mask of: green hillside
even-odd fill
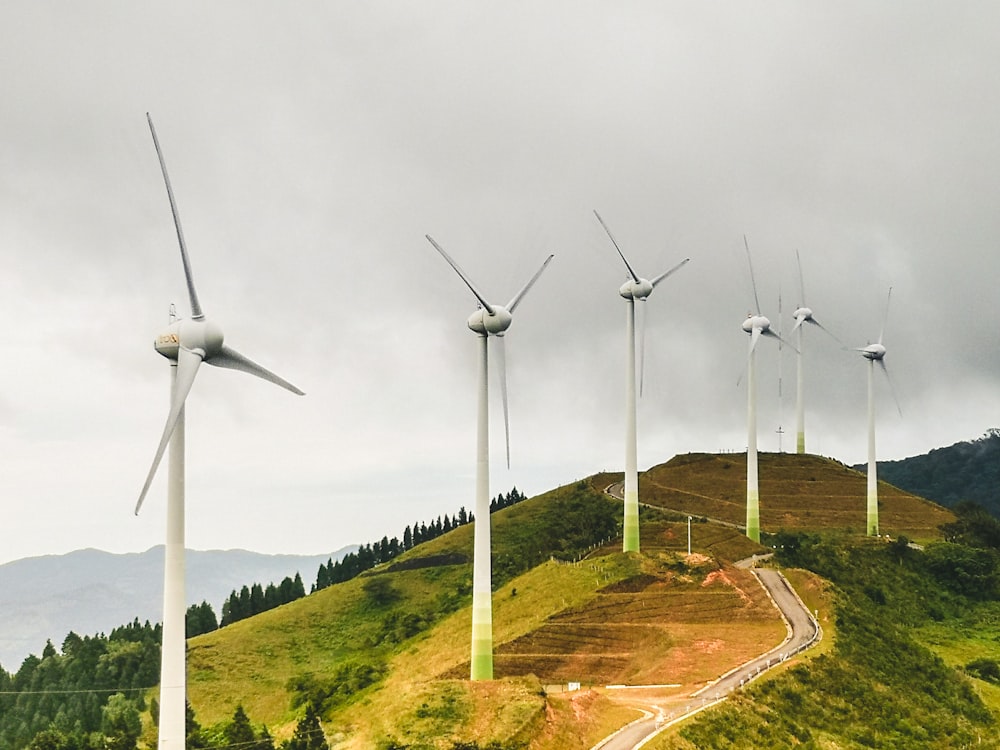
[[[618,696],[602,689],[558,693],[570,681],[597,688],[610,684],[658,684],[658,700],[677,702],[726,671],[783,640],[784,625],[751,573],[732,567],[734,561],[770,550],[753,543],[732,526],[711,522],[708,517],[739,525],[745,488],[740,455],[689,454],[648,470],[639,478],[643,502],[641,554],[623,555],[617,537],[621,505],[599,491],[621,477],[605,473],[526,501],[493,515],[495,682],[468,682],[472,525],[459,528],[349,582],[335,585],[294,603],[193,640],[189,651],[189,697],[203,726],[222,727],[240,704],[256,723],[265,723],[278,740],[289,736],[306,703],[318,704],[333,748],[529,747],[541,750],[594,742],[637,715]],[[834,461],[813,456],[764,454],[761,458],[761,505],[764,530],[834,531],[843,544],[859,539],[864,520],[864,476]],[[895,535],[908,533],[928,541],[941,536],[936,526],[955,520],[950,512],[885,484],[879,491],[883,528]],[[694,555],[687,557],[687,514],[697,516],[691,528]],[[801,580],[818,591],[823,588],[807,576]],[[830,652],[829,640],[816,653]]]
[[[601,474],[518,503],[490,516],[493,529],[495,675],[494,681],[473,683],[468,677],[473,525],[459,526],[343,583],[189,641],[189,697],[206,748],[231,745],[233,717],[241,706],[255,729],[265,725],[280,748],[310,706],[334,750],[486,750],[552,750],[590,746],[639,715],[639,705],[681,710],[699,687],[784,640],[786,627],[753,574],[733,563],[771,550],[743,536],[744,465],[740,455],[688,454],[641,474],[641,554],[620,552],[621,503],[603,492],[622,475]],[[808,607],[818,612],[826,638],[727,703],[660,735],[649,748],[755,747],[957,747],[991,728],[1000,711],[1000,685],[989,682],[1000,661],[1000,563],[989,547],[1000,532],[985,515],[955,517],[951,512],[884,484],[880,491],[881,524],[893,540],[863,537],[864,476],[834,461],[813,456],[761,455],[761,509],[765,540]],[[142,742],[156,746],[152,712],[145,713]],[[655,685],[643,690],[608,689],[609,685]],[[904,536],[920,539],[925,548],[910,549]],[[689,527],[693,554],[687,555]]]

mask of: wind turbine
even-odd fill
[[[656,286],[662,281],[689,262],[688,258],[651,280],[639,277],[631,266],[611,232],[596,210],[594,214],[608,235],[626,266],[628,277],[618,292],[627,302],[626,331],[626,377],[625,400],[626,427],[625,444],[625,466],[623,495],[624,501],[623,552],[639,552],[640,541],[638,511],[637,444],[636,367],[635,301],[645,302]],[[640,324],[639,369],[639,391],[641,395],[644,369],[645,307]]]
[[[179,321],[172,313],[169,328],[155,339],[155,350],[168,359],[171,365],[171,388],[170,407],[162,436],[135,508],[135,514],[139,513],[164,453],[169,445],[167,504],[167,532],[164,569],[164,600],[160,690],[159,750],[183,750],[185,743],[186,662],[185,658],[184,457],[185,402],[201,363],[242,371],[267,380],[302,396],[302,391],[224,344],[222,330],[217,324],[205,318],[197,295],[177,208],[162,153],[151,117],[146,115],[163,176],[177,234],[191,309],[191,318]]]
[[[799,276],[799,285],[801,304],[793,313],[795,322],[792,331],[797,333],[797,350],[796,413],[796,453],[805,454],[804,384],[803,347],[803,333],[804,323],[815,325],[836,340],[834,335],[814,318],[812,309],[806,305],[801,260],[797,249],[796,254]]]
[[[878,515],[877,468],[876,458],[875,435],[874,369],[876,361],[886,377],[899,413],[902,414],[884,361],[887,348],[882,344],[892,288],[890,287],[888,293],[879,336],[877,343],[856,349],[869,362],[868,383],[868,456],[867,479],[867,512],[866,527],[868,536],[879,536]]]
[[[507,461],[509,466],[509,432],[504,345],[504,336],[511,324],[513,312],[554,256],[550,254],[538,270],[517,294],[504,306],[490,303],[444,249],[429,235],[424,235],[466,284],[478,301],[479,308],[468,317],[467,325],[479,337],[478,374],[476,490],[475,506],[473,595],[470,680],[491,680],[493,676],[493,650],[491,582],[491,534],[489,472],[488,352],[488,340],[491,336],[495,339],[498,370],[503,404]]]
[[[758,471],[757,433],[756,412],[756,378],[755,357],[757,344],[762,337],[766,336],[781,340],[780,336],[770,330],[770,320],[761,314],[748,242],[744,234],[744,240],[754,296],[756,315],[748,314],[742,325],[743,330],[750,334],[747,370],[748,411],[747,424],[747,479],[746,502],[746,533],[748,537],[759,543],[760,539]]]

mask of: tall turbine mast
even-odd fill
[[[489,477],[488,338],[493,337],[497,346],[498,370],[503,398],[505,433],[507,440],[507,458],[509,467],[509,437],[504,346],[504,336],[511,324],[514,310],[550,262],[554,256],[550,254],[527,283],[505,306],[490,303],[446,251],[430,235],[425,236],[455,271],[477,299],[479,307],[467,320],[468,327],[477,335],[479,342],[478,350],[476,486],[474,533],[473,592],[470,674],[472,680],[493,680],[493,652],[491,574],[491,530]]]
[[[756,314],[750,313],[743,322],[742,329],[750,335],[747,365],[747,477],[746,500],[746,535],[756,542],[760,542],[759,496],[757,431],[757,397],[755,357],[757,344],[762,337],[766,336],[781,340],[780,336],[770,330],[770,320],[761,314],[748,242],[744,234],[744,241],[754,298]]]
[[[604,229],[625,265],[628,274],[626,282],[619,289],[620,296],[627,302],[626,317],[625,461],[623,493],[624,503],[623,516],[623,552],[638,552],[640,545],[638,510],[636,370],[635,301],[644,303],[658,284],[690,261],[688,257],[650,281],[637,275],[606,224],[595,209],[594,214]],[[644,361],[645,314],[642,314],[639,338],[639,394],[642,392]]]
[[[806,305],[801,260],[797,249],[796,256],[799,279],[799,287],[801,303],[793,313],[795,323],[792,330],[797,334],[797,363],[796,386],[796,450],[798,454],[805,454],[804,380],[803,333],[804,323],[808,323],[817,327],[839,342],[839,340],[814,317],[812,309]]]
[[[172,308],[169,328],[155,339],[155,350],[171,362],[170,408],[162,436],[135,508],[138,515],[163,456],[169,446],[167,502],[167,522],[164,573],[164,602],[161,659],[159,731],[159,750],[184,750],[186,737],[185,716],[186,701],[184,513],[185,403],[201,363],[246,372],[302,395],[299,389],[225,345],[221,327],[205,318],[195,290],[195,285],[177,208],[161,149],[151,117],[146,114],[167,192],[178,240],[192,315],[189,319],[177,319]]]
[[[879,536],[879,531],[875,420],[874,369],[877,362],[886,377],[900,416],[902,412],[895,394],[884,360],[886,352],[883,340],[892,288],[890,287],[888,293],[879,336],[877,343],[856,349],[869,362],[868,375],[868,455],[867,478],[866,529],[868,536]]]

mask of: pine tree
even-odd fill
[[[264,594],[262,586],[258,583],[253,583],[250,590],[249,609],[247,616],[252,616],[265,611],[264,600]]]
[[[226,745],[241,748],[252,748],[256,738],[251,724],[242,704],[238,704],[230,723],[226,725],[223,731],[223,737]]]
[[[299,572],[296,572],[292,584],[292,601],[306,596],[303,582]]]
[[[309,703],[305,715],[297,724],[292,737],[285,745],[285,750],[330,750],[314,706]]]

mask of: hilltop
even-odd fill
[[[865,533],[866,475],[840,462],[819,456],[761,452],[758,457],[761,530],[765,531],[841,529]],[[746,491],[746,453],[720,454],[691,453],[680,455],[641,474],[638,482],[642,503],[683,514],[705,517],[740,526],[745,523]],[[879,485],[879,522],[881,533],[915,539],[938,538],[938,526],[954,519],[952,514],[934,503],[881,481]],[[598,475],[597,482],[620,480],[620,475]]]

